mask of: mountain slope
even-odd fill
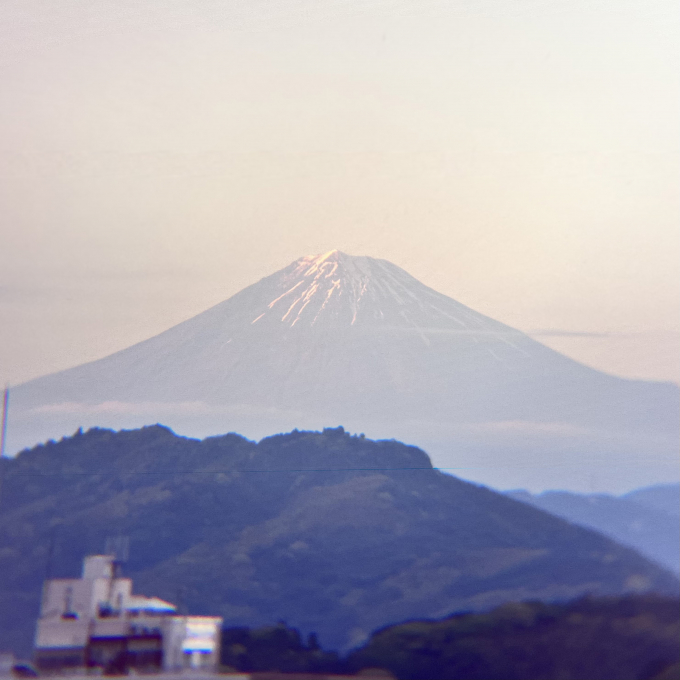
[[[542,459],[547,448],[561,475],[582,476],[587,455],[590,475],[603,473],[626,485],[619,477],[652,483],[676,475],[675,454],[678,438],[678,389],[675,385],[618,379],[587,368],[543,346],[522,333],[482,315],[429,288],[389,262],[335,252],[303,258],[201,314],[153,338],[98,361],[26,383],[13,390],[10,440],[15,449],[43,438],[64,434],[82,425],[133,426],[162,421],[185,433],[201,436],[232,429],[257,437],[295,427],[318,428],[342,422],[346,427],[375,436],[396,436],[426,446],[441,467],[473,468],[468,474],[493,485],[512,484],[507,466],[501,481],[493,476],[510,456],[514,467],[524,468],[516,486],[528,486],[527,473],[548,478],[554,474]],[[455,459],[449,454],[453,444],[458,452]]]
[[[629,546],[676,573],[680,573],[680,518],[677,511],[677,506],[663,505],[657,501],[678,495],[678,485],[668,485],[663,487],[652,487],[638,490],[619,497],[602,494],[578,494],[561,491],[550,491],[535,495],[522,491],[507,492],[510,497],[527,503],[577,524],[591,528],[608,536],[620,543]],[[658,503],[645,504],[637,499],[645,500],[650,498]],[[676,511],[673,515],[665,509]]]
[[[587,592],[598,594],[653,591],[675,594],[680,586],[675,576],[599,534],[570,524],[528,505],[436,471],[423,451],[394,441],[374,441],[335,430],[289,433],[254,443],[234,434],[197,441],[176,436],[166,428],[156,426],[133,431],[94,430],[21,453],[15,460],[3,460],[5,479],[0,516],[0,642],[25,653],[30,643],[43,575],[66,576],[77,573],[82,555],[102,551],[107,535],[129,535],[132,555],[125,571],[135,579],[138,591],[168,599],[193,612],[222,614],[227,625],[264,625],[283,619],[307,632],[316,630],[325,646],[346,647],[360,642],[375,628],[414,617],[440,617],[457,610],[484,609],[509,600],[571,598]]]

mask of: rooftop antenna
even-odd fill
[[[129,557],[129,536],[123,535],[116,536],[110,536],[106,538],[105,545],[105,554],[113,556],[114,578],[120,577],[121,568],[124,563],[128,561]]]
[[[48,599],[49,582],[52,577],[52,571],[55,543],[56,526],[55,529],[50,536],[48,546],[47,556],[45,568],[45,578],[43,582],[41,598],[40,616],[42,617],[46,607]]]
[[[50,536],[49,539],[45,569],[45,581],[52,579],[53,566],[53,562],[55,550],[55,546],[56,526],[55,529]]]
[[[7,420],[9,400],[9,388],[7,385],[4,390],[2,412],[2,422],[0,434],[0,457],[4,457],[5,453],[5,448],[7,424]]]

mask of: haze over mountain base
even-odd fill
[[[235,430],[255,439],[296,428],[313,429],[339,425],[378,438],[397,438],[425,448],[439,467],[454,470],[459,476],[501,488],[596,490],[619,493],[639,486],[678,480],[677,452],[680,439],[680,392],[675,384],[618,379],[577,363],[517,331],[432,290],[387,261],[335,252],[302,258],[207,311],[155,337],[103,359],[29,382],[13,389],[8,451],[72,432],[81,426],[133,427],[160,422],[193,437]]]
[[[418,446],[428,453],[435,467],[465,479],[500,489],[523,488],[535,492],[558,488],[581,492],[624,493],[634,488],[677,480],[679,476],[676,455],[669,451],[669,442],[641,435],[583,432],[570,432],[567,425],[513,421],[497,423],[446,425],[439,422],[378,422],[359,417],[337,421],[296,412],[213,407],[198,402],[187,404],[129,404],[118,402],[84,408],[72,403],[52,412],[15,416],[9,440],[16,450],[44,441],[71,435],[79,428],[104,427],[115,429],[131,429],[159,422],[181,435],[199,438],[217,435],[225,431],[239,432],[254,440],[294,429],[317,430],[342,424],[349,433],[363,433],[374,439],[398,439]]]

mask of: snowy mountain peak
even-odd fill
[[[129,428],[156,421],[198,436],[232,430],[254,437],[297,428],[312,429],[341,424],[351,430],[422,443],[458,469],[486,470],[479,480],[504,486],[529,484],[526,471],[563,488],[567,469],[575,486],[596,457],[605,474],[650,484],[677,474],[678,392],[674,386],[621,380],[582,366],[506,326],[425,285],[389,261],[334,251],[301,258],[196,316],[156,336],[107,357],[20,386],[13,391],[11,450],[92,425]],[[622,465],[621,460],[636,460],[641,449],[647,457],[639,468]]]
[[[499,331],[500,324],[480,315],[424,285],[397,266],[385,260],[362,256],[350,256],[335,249],[324,254],[302,257],[272,277],[275,292],[264,306],[258,305],[250,324],[273,323],[277,325],[316,327],[332,326],[337,329],[366,324],[407,328],[444,327],[461,332],[478,331]]]
[[[268,316],[270,321],[275,319],[292,327],[304,321],[306,325],[316,325],[322,316],[347,319],[351,326],[356,322],[362,299],[368,290],[377,261],[366,257],[352,257],[335,249],[324,254],[302,257],[281,272],[279,280],[279,294],[267,303],[267,308],[252,320],[253,325]]]
[[[328,268],[328,265],[333,265],[336,269],[340,260],[349,257],[335,249],[324,254],[316,255],[311,255],[300,258],[296,261],[299,270],[304,272],[305,276],[313,274],[320,269]]]

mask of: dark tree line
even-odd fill
[[[299,631],[284,624],[259,629],[237,628],[224,629],[221,663],[237,670],[318,673],[356,673],[366,668],[383,668],[400,680],[628,680],[671,680],[680,677],[680,603],[677,599],[646,595],[612,598],[582,598],[566,604],[549,604],[538,602],[509,603],[484,614],[464,613],[436,621],[414,621],[388,627],[374,633],[363,646],[343,655],[321,649],[313,633],[305,642]]]

